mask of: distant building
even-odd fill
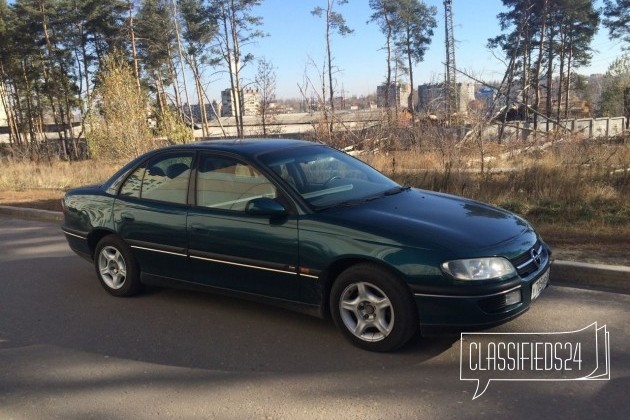
[[[411,94],[411,87],[409,84],[396,82],[391,82],[388,87],[387,82],[377,87],[377,104],[378,108],[391,107],[407,108],[409,95]]]
[[[258,115],[259,108],[260,104],[260,94],[258,89],[247,88],[242,90],[242,101],[244,109],[244,115],[249,116],[253,116]]]
[[[190,118],[190,112],[192,112],[192,120],[197,123],[201,123],[202,119],[201,106],[198,104],[191,104],[189,108],[189,104],[184,104],[182,107],[183,114],[188,118]],[[216,101],[213,101],[212,104],[206,103],[205,106],[205,112],[207,120],[212,120],[216,118],[215,111],[220,116],[220,108],[217,107],[218,105]]]
[[[418,86],[418,106],[419,110],[431,114],[438,114],[443,113],[446,108],[445,105],[446,95],[444,83],[438,84],[426,84]],[[474,83],[457,83],[457,90],[458,106],[455,112],[462,114],[467,114],[468,110],[468,106],[471,101],[475,100],[475,87]]]
[[[226,89],[221,92],[221,117],[233,117],[236,113],[233,105],[235,100],[234,90],[230,89]]]
[[[258,89],[246,88],[241,91],[241,99],[243,106],[243,115],[248,116],[254,116],[258,114],[260,99],[260,95]],[[235,91],[231,89],[227,89],[221,92],[221,117],[232,117],[236,116],[237,106],[235,99]]]
[[[497,93],[497,90],[492,88],[484,87],[476,91],[475,95],[475,99],[479,101],[484,104],[486,108],[490,108],[494,103],[494,99]]]

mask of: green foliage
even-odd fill
[[[609,35],[611,39],[619,39],[626,43],[625,49],[630,49],[630,0],[604,0],[604,4],[605,6],[603,12],[605,18],[603,21],[604,25],[609,28]]]
[[[325,17],[328,31],[332,30],[342,36],[346,36],[354,31],[347,24],[342,14],[333,10],[335,4],[340,5],[346,4],[349,0],[328,0],[326,9],[319,6],[315,7],[311,12],[312,15],[319,17]]]
[[[96,92],[96,105],[89,115],[86,124],[86,137],[91,157],[109,159],[130,159],[154,147],[154,143],[147,122],[147,101],[144,95],[138,92],[133,70],[126,61],[120,52],[114,52],[104,58],[98,78],[98,86]]]
[[[136,33],[138,38],[139,54],[147,72],[148,73],[162,72],[171,58],[171,53],[175,48],[175,31],[173,23],[172,12],[169,4],[171,0],[145,0],[137,14],[136,21]]]
[[[391,55],[392,43],[396,48],[398,52],[393,60],[397,60],[398,56],[407,62],[403,65],[402,61],[395,61],[396,68],[401,69],[409,75],[410,86],[414,86],[413,73],[413,65],[423,60],[424,54],[430,44],[434,29],[437,24],[435,18],[437,11],[436,7],[429,7],[423,2],[419,0],[370,0],[369,4],[373,11],[370,22],[376,22],[386,37],[387,56],[387,70],[386,87],[391,85],[391,73],[392,59]],[[412,93],[409,97],[409,109],[413,110]],[[386,95],[386,103],[389,107],[389,95]]]
[[[217,31],[217,22],[212,10],[206,7],[203,0],[179,0],[179,9],[181,17],[183,30],[182,35],[187,47],[187,51],[189,55],[201,58],[202,55],[208,51],[211,42]]]
[[[437,11],[435,6],[429,7],[421,1],[417,0],[398,0],[399,4],[395,26],[396,46],[408,57],[410,62],[418,63],[423,60],[424,55],[431,41],[433,34],[433,30],[437,25],[435,18]]]
[[[611,117],[624,115],[624,90],[630,89],[630,54],[627,54],[615,60],[609,68],[604,78],[604,85],[600,101],[599,112],[601,116]],[[625,116],[630,119],[630,114]]]
[[[194,139],[194,134],[191,128],[187,125],[168,107],[166,107],[163,112],[157,114],[157,126],[156,135],[159,137],[164,137],[172,144],[181,144],[195,140]]]

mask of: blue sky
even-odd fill
[[[325,55],[325,20],[311,15],[310,11],[317,6],[325,7],[326,0],[263,0],[262,5],[254,10],[255,14],[263,17],[263,30],[270,35],[243,49],[259,57],[264,57],[271,61],[276,68],[277,82],[277,96],[281,98],[296,98],[300,96],[297,85],[302,82],[308,63],[312,60],[321,68]],[[383,36],[375,23],[366,24],[371,13],[367,0],[350,0],[347,4],[336,9],[343,14],[354,33],[344,38],[336,35],[333,39],[334,64],[340,71],[336,74],[337,90],[343,89],[347,95],[363,95],[375,92],[376,86],[384,80],[386,68]],[[486,80],[501,79],[504,66],[486,47],[487,39],[500,33],[496,15],[504,10],[501,0],[453,0],[457,67]],[[444,71],[444,9],[442,0],[425,0],[425,4],[436,6],[438,26],[424,60],[414,67],[414,84],[442,80]],[[578,70],[585,74],[605,72],[611,62],[621,54],[621,43],[608,41],[606,29],[600,29],[593,44],[595,51],[591,66]],[[208,94],[212,97],[219,97],[219,91],[229,86],[227,79],[220,74],[209,76]],[[245,83],[250,82],[257,67],[255,63],[244,69]],[[309,71],[312,78],[317,79],[317,72],[311,67]]]

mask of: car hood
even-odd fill
[[[464,198],[417,189],[409,189],[396,194],[369,201],[353,206],[339,207],[331,210],[329,215],[341,224],[374,234],[408,246],[427,246],[445,248],[452,250],[472,249],[487,250],[513,240],[525,234],[529,234],[528,243],[535,240],[536,235],[530,225],[523,219],[505,210]]]

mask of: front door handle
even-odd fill
[[[196,232],[201,233],[205,233],[209,232],[209,228],[208,230],[205,225],[195,223],[190,225],[191,229]]]
[[[121,219],[125,221],[135,221],[135,217],[130,213],[124,212],[122,213],[121,214]]]

